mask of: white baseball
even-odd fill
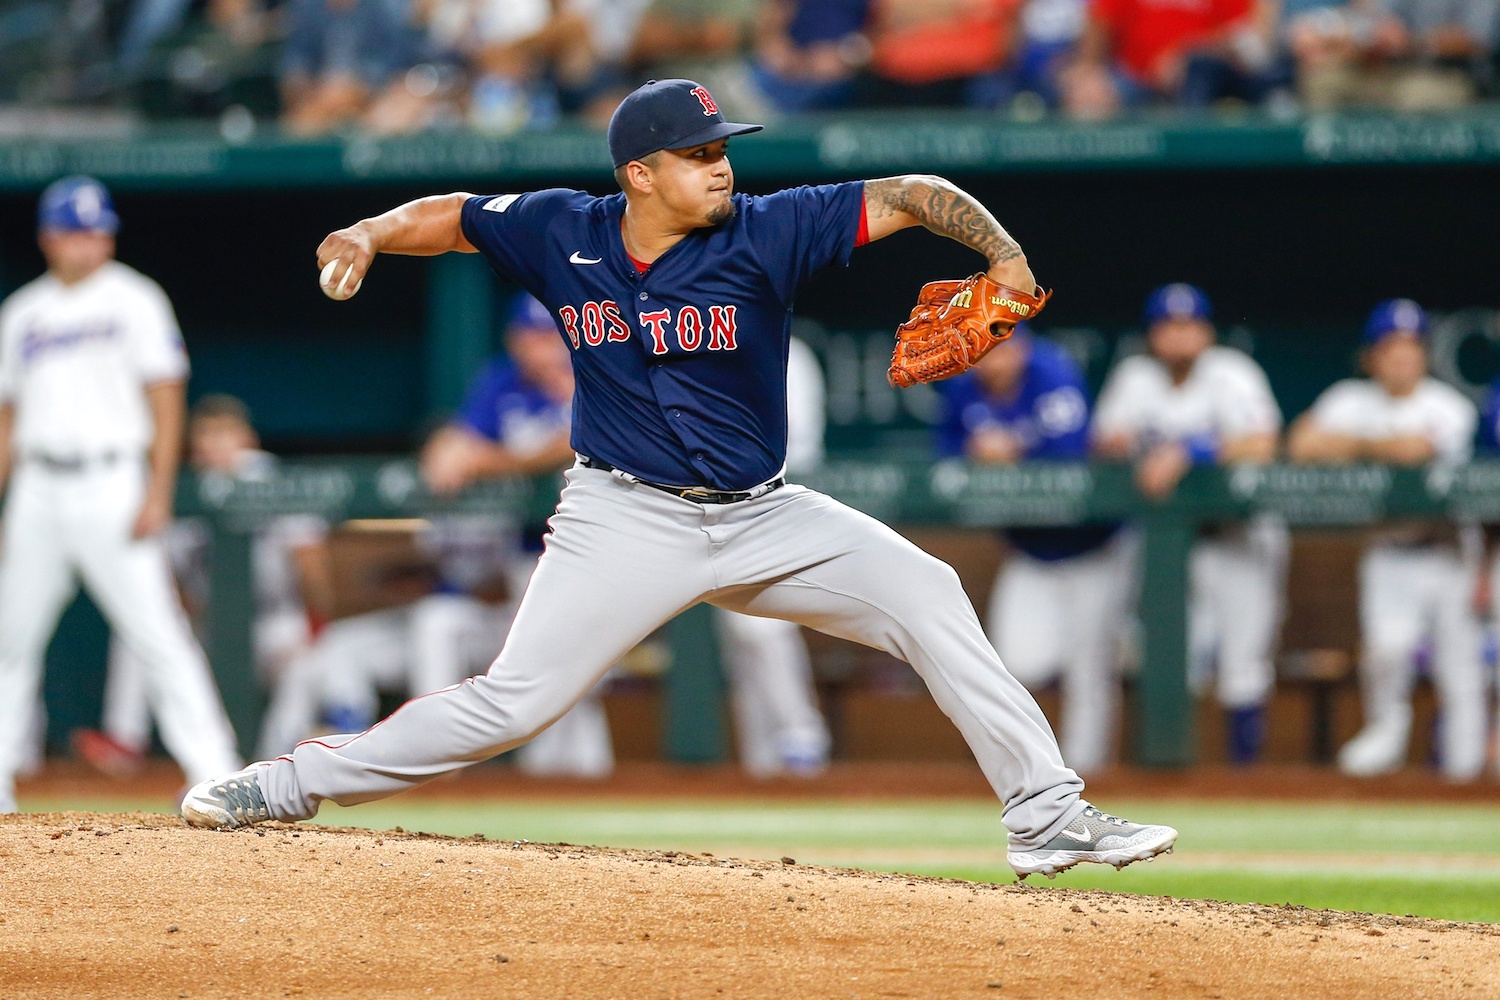
[[[320,287],[326,296],[335,300],[345,300],[357,293],[362,286],[362,279],[358,280],[352,288],[346,288],[348,278],[352,270],[352,263],[344,272],[336,287],[333,282],[333,275],[339,261],[335,259],[328,262],[324,267],[320,276]]]

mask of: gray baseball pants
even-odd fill
[[[325,798],[344,806],[380,799],[523,744],[564,714],[619,658],[664,622],[699,601],[752,615],[785,619],[889,652],[913,665],[941,709],[956,723],[1000,800],[1012,850],[1041,846],[1082,811],[1082,781],[1063,762],[1050,726],[1028,691],[1004,670],[952,568],[924,552],[885,525],[814,491],[794,485],[733,505],[700,505],[606,472],[576,466],[569,471],[542,557],[500,655],[485,675],[411,701],[366,733],[305,741],[287,755],[260,766],[260,784],[272,817],[283,821],[310,818]]]

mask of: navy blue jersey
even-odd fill
[[[515,282],[546,305],[571,349],[576,382],[571,439],[575,450],[651,482],[732,490],[747,489],[776,476],[784,466],[786,442],[786,368],[792,303],[798,288],[812,273],[835,261],[847,264],[862,218],[863,182],[796,188],[761,197],[734,195],[735,217],[718,226],[693,231],[640,274],[626,252],[621,234],[624,194],[598,198],[579,191],[553,189],[526,194],[476,197],[464,204],[462,232],[501,276]]]
[[[1026,460],[1081,461],[1087,459],[1089,410],[1082,372],[1066,352],[1050,341],[1035,338],[1030,340],[1030,356],[1018,389],[1013,398],[1004,399],[991,396],[972,371],[937,384],[944,400],[944,419],[938,430],[938,452],[948,456],[963,456],[970,436],[989,428],[1003,429],[1022,444]],[[1009,528],[1003,532],[1015,547],[1038,559],[1055,560],[1085,553],[1101,546],[1116,531],[1116,526],[1092,526],[1077,528]]]

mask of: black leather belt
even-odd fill
[[[107,467],[126,458],[126,453],[117,451],[110,451],[91,455],[74,455],[62,456],[39,452],[24,453],[23,460],[40,466],[53,473],[80,473],[95,467]]]
[[[749,491],[725,491],[702,487],[680,487],[657,483],[639,478],[619,470],[611,464],[580,455],[580,463],[587,468],[610,473],[619,472],[629,477],[630,481],[638,483],[683,499],[702,504],[727,504],[741,502],[765,495],[785,485],[785,478],[778,478]]]

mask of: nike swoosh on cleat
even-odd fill
[[[1065,828],[1059,832],[1070,839],[1081,842],[1086,842],[1090,840],[1090,836],[1086,831],[1082,834],[1076,833],[1067,828]]]
[[[596,264],[602,261],[602,258],[595,258],[593,259],[582,257],[578,251],[574,251],[568,261],[574,264],[580,264],[585,265]]]

